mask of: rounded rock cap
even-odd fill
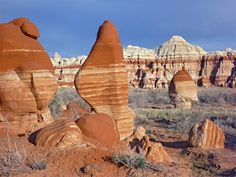
[[[120,41],[118,33],[115,26],[114,25],[111,21],[107,20],[105,20],[102,25],[101,25],[97,34],[97,38],[96,42],[107,43],[120,43]]]
[[[185,68],[186,67],[182,67],[182,70],[179,70],[174,76],[172,80],[172,81],[176,82],[174,81],[193,81],[192,77],[191,76]]]

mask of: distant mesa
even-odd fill
[[[37,39],[39,36],[39,31],[36,25],[35,25],[27,18],[18,18],[7,23],[0,24],[0,100],[1,104],[0,109],[0,120],[1,118],[0,127],[1,127],[0,136],[4,136],[8,133],[10,136],[23,135],[33,130],[38,124],[51,122],[52,118],[48,109],[48,105],[51,101],[57,88],[57,83],[54,74],[54,68],[47,53]]]

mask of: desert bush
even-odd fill
[[[0,153],[0,175],[3,176],[9,176],[24,169],[25,161],[27,157],[24,147],[19,147],[15,142],[10,140],[11,139],[7,139],[7,145],[3,144],[4,146],[4,151]]]
[[[47,160],[43,158],[36,158],[28,160],[28,166],[33,170],[43,170],[47,168]]]
[[[124,166],[128,168],[145,168],[146,166],[146,162],[145,158],[139,155],[134,155],[118,153],[117,154],[113,154],[112,157],[112,161],[116,164],[122,166]]]
[[[117,165],[126,167],[126,168],[143,169],[151,169],[155,171],[163,171],[164,169],[164,165],[160,164],[153,164],[147,161],[143,156],[136,154],[137,155],[132,154],[116,153],[114,154],[113,154],[111,159],[113,163],[117,164]]]
[[[91,108],[89,104],[82,98],[80,96],[74,88],[59,88],[55,95],[53,100],[49,106],[51,113],[54,118],[58,118],[60,116],[61,112],[61,108],[62,106],[66,106],[69,103],[74,101],[79,103],[80,106],[85,109],[89,111],[91,110]]]

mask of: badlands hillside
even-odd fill
[[[235,65],[236,51],[232,49],[228,48],[223,51],[206,52],[203,48],[190,44],[180,36],[173,36],[159,47],[155,49],[148,49],[136,46],[129,45],[123,49],[123,53],[128,74],[128,79],[129,87],[140,88],[167,88],[173,76],[184,66],[191,75],[195,83],[199,86],[205,86],[207,87],[212,85],[216,86],[235,87]],[[73,87],[74,85],[73,81],[76,73],[80,68],[82,64],[86,59],[86,56],[81,56],[69,58],[63,58],[56,52],[51,59],[56,71],[56,76],[60,87]]]

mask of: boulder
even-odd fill
[[[189,109],[191,108],[191,102],[194,101],[198,101],[197,92],[197,87],[187,70],[183,66],[182,70],[178,71],[174,76],[171,81],[169,87],[169,94],[171,101],[175,106],[176,108]]]
[[[83,135],[84,135],[92,141],[106,146],[115,146],[116,144],[119,140],[119,135],[117,130],[116,125],[113,119],[109,116],[105,114],[99,113],[98,114],[94,114],[86,115],[77,120],[76,123],[80,129]]]
[[[54,68],[47,53],[37,39],[39,36],[39,31],[35,25],[26,18],[19,18],[7,23],[0,24],[0,103],[1,101],[0,110],[1,114],[4,115],[0,123],[0,127],[6,127],[0,130],[0,136],[4,136],[7,134],[12,136],[25,134],[34,128],[40,122],[48,123],[52,121],[52,117],[48,112],[48,105],[51,101],[57,89],[57,84],[54,75]],[[7,131],[3,130],[7,128]]]
[[[56,147],[60,149],[64,149],[79,145],[81,144],[82,140],[82,136],[81,132],[79,128],[75,123],[75,122],[70,119],[65,118],[61,118],[47,125],[43,128],[41,129],[37,135],[35,142],[37,146],[52,147]]]
[[[134,115],[133,111],[129,108],[128,103],[128,83],[127,74],[123,57],[122,45],[121,45],[117,30],[113,24],[109,21],[105,21],[100,27],[98,32],[96,41],[88,57],[77,74],[75,78],[75,85],[78,92],[92,107],[96,113],[103,113],[107,114],[115,120],[120,135],[120,139],[122,140],[131,135],[133,131],[133,123]]]
[[[189,133],[189,138],[188,140],[189,146],[194,147],[200,147],[204,149],[220,149],[224,148],[224,145],[225,137],[223,129],[216,125],[215,123],[208,119],[205,119],[205,120],[195,124],[191,129]]]

